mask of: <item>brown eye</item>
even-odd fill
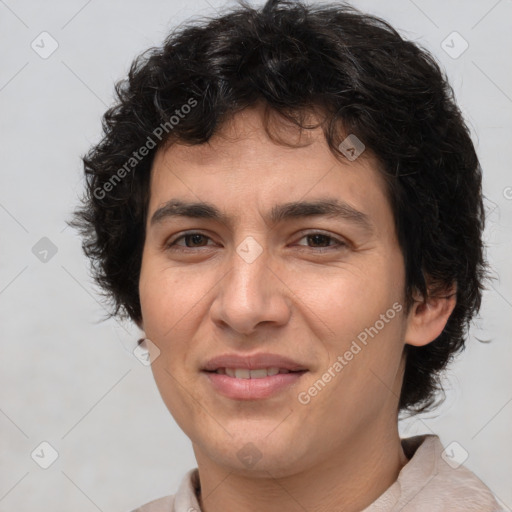
[[[187,247],[202,246],[201,241],[206,241],[207,237],[201,234],[188,234],[190,235],[185,235],[181,237],[184,241],[185,239],[185,244]],[[191,245],[188,244],[189,240]]]
[[[211,240],[210,237],[198,232],[190,232],[182,235],[166,245],[166,248],[171,249],[175,247],[180,248],[176,250],[183,250],[197,248],[201,247],[205,247],[208,240]],[[179,244],[178,242],[183,240],[186,244]]]
[[[308,243],[313,245],[311,247],[313,249],[321,249],[341,247],[347,246],[346,243],[330,235],[320,232],[313,232],[304,235],[300,240],[307,239]],[[335,244],[331,244],[332,241]]]

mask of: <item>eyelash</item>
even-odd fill
[[[347,247],[349,244],[331,235],[318,231],[314,231],[303,234],[299,241],[306,237],[319,235],[328,239],[336,242],[337,246],[331,246],[315,248],[314,247],[308,248],[318,253],[323,253],[327,251],[336,250]],[[210,240],[211,238],[200,232],[192,231],[183,234],[171,242],[165,244],[165,248],[172,251],[185,252],[194,251],[194,249],[201,249],[205,246],[197,247],[198,248],[178,246],[175,244],[181,240],[195,235],[199,235]]]

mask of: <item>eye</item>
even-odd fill
[[[172,249],[179,248],[175,250],[184,250],[202,247],[206,246],[203,242],[211,239],[211,238],[199,232],[189,232],[182,235],[170,242],[166,244],[166,249]],[[185,245],[178,244],[177,241],[185,240]]]
[[[300,240],[307,239],[311,243],[318,246],[313,248],[321,251],[324,249],[328,249],[330,250],[337,247],[341,248],[349,246],[346,242],[330,235],[322,232],[311,232],[304,235]],[[334,242],[334,246],[329,244],[332,240]]]
[[[208,241],[213,240],[205,234],[198,232],[188,232],[178,237],[165,245],[166,249],[181,251],[193,250],[195,248],[206,247]],[[307,239],[308,243],[313,244],[313,247],[308,247],[322,253],[324,250],[334,250],[337,248],[343,248],[348,246],[348,244],[342,240],[325,233],[316,231],[304,234],[299,240]],[[184,240],[184,244],[177,243]]]

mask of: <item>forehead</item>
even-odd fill
[[[300,132],[296,126],[270,118],[270,131],[280,142],[271,139],[266,132],[261,108],[248,108],[236,114],[226,121],[207,143],[192,145],[176,142],[160,149],[154,159],[151,175],[150,215],[163,204],[173,199],[217,204],[219,208],[228,212],[232,210],[233,216],[248,216],[256,210],[262,212],[277,204],[293,201],[329,196],[335,196],[355,208],[377,218],[391,214],[385,182],[378,168],[378,163],[368,151],[351,163],[342,157],[338,159],[330,150],[320,127]]]

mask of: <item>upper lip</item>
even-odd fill
[[[215,371],[221,368],[236,368],[254,370],[266,368],[272,368],[276,367],[280,369],[285,369],[291,371],[304,371],[308,369],[305,366],[285,356],[267,353],[261,353],[248,356],[243,356],[235,354],[225,354],[214,357],[206,362],[202,369],[206,371]]]

